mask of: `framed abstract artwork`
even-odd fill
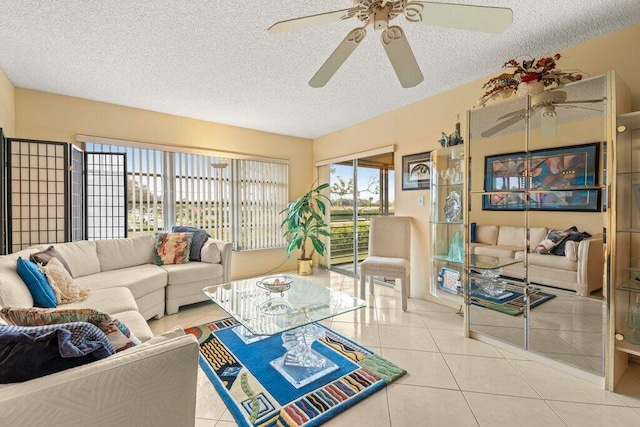
[[[430,152],[418,153],[420,154],[407,155],[402,157],[402,164],[403,168],[402,175],[402,190],[426,190],[430,189],[431,179],[431,170],[432,166],[430,158]]]
[[[582,211],[593,212],[601,210],[601,190],[598,186],[598,165],[599,143],[532,151],[527,154],[522,152],[485,157],[485,191],[491,194],[483,195],[483,210],[525,210],[526,204],[525,189],[529,192],[528,209],[546,211]]]

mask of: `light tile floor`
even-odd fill
[[[462,331],[462,318],[449,308],[420,299],[410,299],[407,313],[401,310],[399,293],[388,287],[376,286],[375,295],[367,295],[368,308],[329,319],[324,323],[340,333],[372,350],[407,370],[407,375],[331,420],[325,425],[350,427],[354,425],[379,426],[546,426],[640,426],[640,366],[632,364],[621,381],[616,393],[610,393],[592,384],[478,341],[465,338]],[[223,427],[237,425],[206,377],[200,371],[196,414],[198,427]],[[206,302],[182,308],[178,314],[148,322],[155,334],[176,326],[188,327],[227,317],[226,313],[213,303]],[[358,280],[333,272],[315,269],[315,275],[305,278],[352,295],[358,294]]]

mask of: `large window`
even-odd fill
[[[234,159],[208,155],[204,152],[172,152],[151,148],[87,142],[86,151],[91,152],[126,153],[127,171],[127,227],[129,236],[148,234],[169,230],[174,225],[193,226],[207,230],[213,238],[233,242],[236,250],[264,249],[286,246],[280,227],[280,212],[286,207],[288,196],[288,164],[264,160]]]

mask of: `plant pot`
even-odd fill
[[[312,275],[313,273],[312,259],[298,259],[297,262],[297,274],[301,276],[305,276]]]
[[[516,95],[519,97],[523,97],[523,96],[536,94],[544,91],[544,83],[541,81],[534,81],[530,82],[524,82],[519,84],[516,91]]]

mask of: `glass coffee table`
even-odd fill
[[[273,335],[281,334],[285,353],[269,363],[295,387],[299,388],[339,368],[336,364],[311,348],[311,343],[324,336],[324,330],[312,323],[367,306],[365,301],[295,276],[278,275],[233,281],[229,283],[205,288],[201,291],[241,324],[233,330],[247,345]]]

